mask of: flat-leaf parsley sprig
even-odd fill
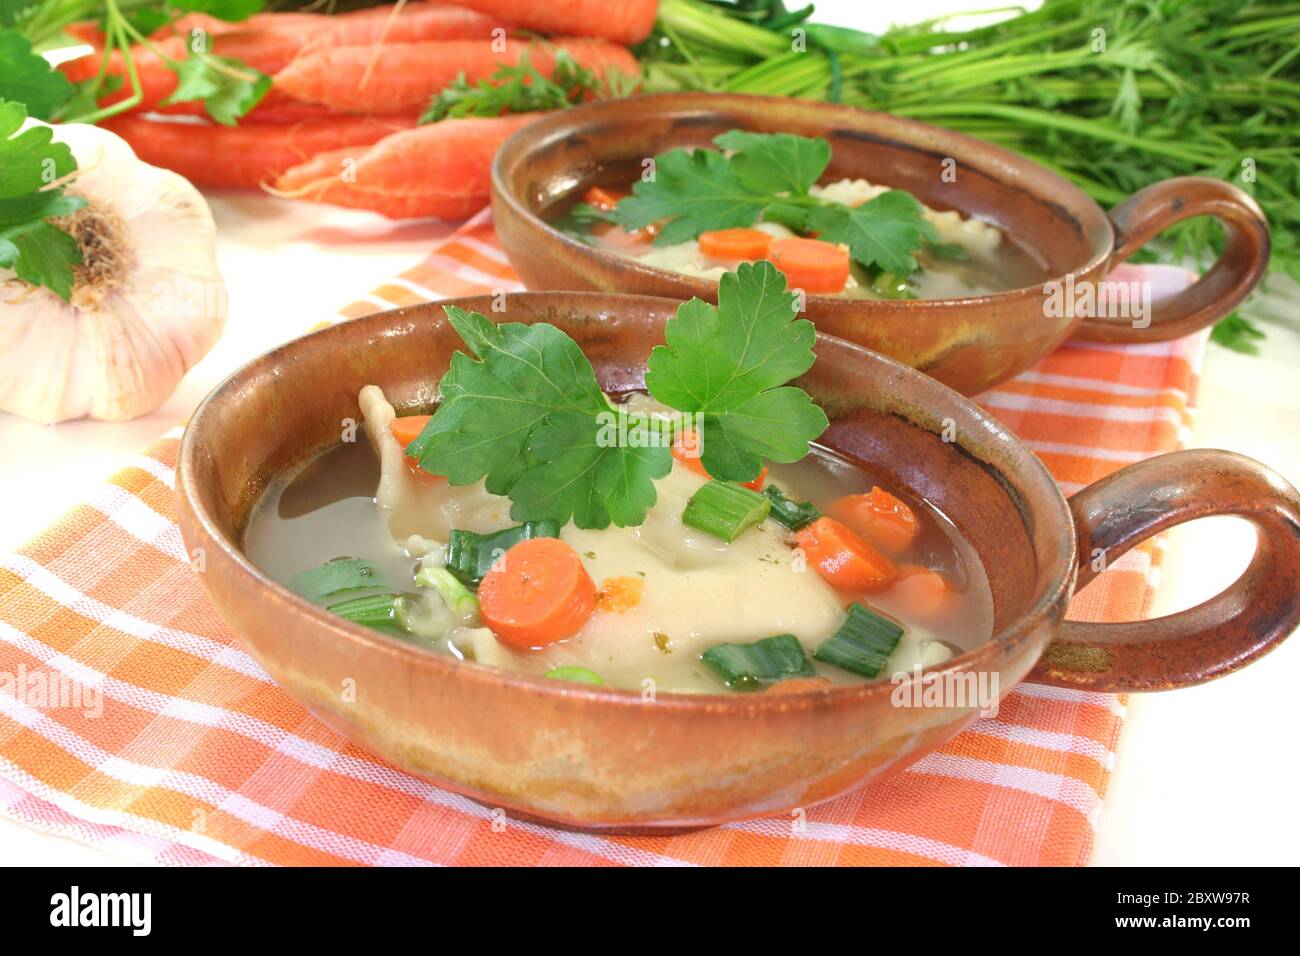
[[[578,344],[552,324],[493,323],[484,316],[447,305],[446,316],[473,356],[457,351],[440,383],[441,405],[408,451],[424,469],[460,486],[484,479],[488,491],[511,497],[511,517],[518,521],[553,519],[587,528],[638,525],[657,500],[653,482],[673,467],[668,442],[602,442],[614,415],[619,435],[650,425],[647,419],[610,405]],[[757,476],[765,459],[787,463],[802,458],[829,423],[824,413],[801,388],[787,384],[813,365],[813,323],[796,317],[796,298],[772,264],[758,261],[721,277],[718,307],[695,299],[683,304],[665,326],[666,344],[654,349],[648,361],[647,389],[654,398],[702,423],[702,462],[713,478],[743,482]]]
[[[937,231],[924,217],[923,206],[907,192],[891,189],[854,208],[814,196],[809,191],[828,168],[832,147],[825,139],[785,134],[764,134],[732,129],[713,140],[723,152],[707,149],[673,149],[654,157],[654,176],[634,183],[632,196],[620,201],[608,218],[630,231],[658,223],[657,245],[671,245],[694,239],[703,231],[752,226],[761,218],[780,223],[799,233],[816,232],[821,240],[846,244],[854,261],[870,272],[887,272],[906,276],[919,268],[915,256],[927,243],[938,243]]]

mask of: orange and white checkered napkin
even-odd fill
[[[34,542],[0,560],[0,809],[18,821],[136,858],[164,863],[323,864],[1078,864],[1087,859],[1124,712],[1123,698],[1028,684],[1013,689],[994,719],[983,719],[942,749],[892,779],[808,811],[805,820],[763,819],[677,836],[599,837],[511,821],[502,832],[487,808],[393,769],[326,729],[268,679],[212,609],[187,563],[174,517],[173,476],[179,429],[135,459]],[[1035,447],[1068,493],[1129,462],[1177,448],[1185,432],[1204,336],[1144,347],[1069,345],[981,401]],[[426,261],[345,310],[346,317],[418,301],[519,286],[484,215],[438,246]],[[1073,603],[1072,617],[1095,620],[1136,618],[1148,608],[1160,551],[1150,547],[1130,552]],[[1186,274],[1156,270],[1145,276],[1179,286]]]

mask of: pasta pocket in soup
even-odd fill
[[[398,414],[378,385],[365,386],[358,397],[365,437],[335,446],[300,466],[262,497],[249,522],[245,548],[256,565],[303,596],[354,622],[468,661],[565,681],[657,692],[795,692],[878,679],[940,663],[991,636],[992,604],[987,579],[973,551],[939,512],[814,443],[826,426],[825,415],[793,381],[813,363],[811,325],[794,313],[793,297],[772,265],[758,262],[723,276],[718,307],[694,300],[682,306],[647,361],[646,390],[606,395],[577,345],[553,325],[501,323],[448,306],[448,318],[466,345],[439,384],[440,405],[428,415]]]

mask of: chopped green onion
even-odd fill
[[[375,566],[364,559],[352,557],[339,557],[303,572],[293,579],[291,588],[304,597],[316,603],[322,603],[324,599],[342,593],[370,588],[380,588],[386,586]]]
[[[940,261],[963,262],[970,261],[969,251],[959,243],[945,242],[927,242],[923,248],[926,252]]]
[[[565,666],[552,669],[544,673],[546,678],[587,684],[599,686],[604,686],[604,681],[600,676],[588,669],[576,666]]]
[[[897,646],[904,632],[903,628],[891,620],[855,602],[848,608],[848,616],[837,632],[813,653],[816,660],[871,678],[879,676],[891,654]]]
[[[524,540],[545,537],[559,537],[560,524],[552,520],[529,521],[521,525],[488,534],[481,534],[464,530],[452,530],[447,551],[446,569],[468,587],[476,588],[497,560],[514,545]]]
[[[476,619],[479,612],[479,606],[477,598],[464,584],[444,567],[422,566],[416,574],[414,579],[417,586],[434,588],[447,606],[462,623]]]
[[[744,530],[762,521],[767,515],[771,506],[770,500],[760,493],[730,482],[711,480],[696,491],[689,500],[682,515],[682,523],[729,542],[734,541]]]
[[[790,498],[777,485],[768,485],[762,493],[772,501],[769,516],[791,531],[798,531],[822,515],[810,501],[797,502]]]
[[[815,674],[800,642],[793,634],[782,634],[746,644],[724,643],[710,648],[701,655],[701,661],[717,674],[730,689],[744,691],[756,690],[766,684],[797,676],[811,676]]]
[[[399,610],[406,600],[401,594],[384,593],[352,598],[330,604],[326,607],[330,612],[355,623],[370,627],[404,629],[399,620]]]

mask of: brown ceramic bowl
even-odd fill
[[[807,100],[719,94],[664,94],[593,103],[549,115],[514,134],[497,153],[492,175],[492,206],[497,233],[512,264],[529,289],[576,289],[716,300],[716,283],[641,264],[572,239],[546,224],[547,211],[594,183],[629,183],[641,176],[643,160],[671,148],[709,145],[715,136],[732,128],[825,137],[834,149],[826,180],[860,177],[911,192],[927,205],[991,221],[1041,265],[1063,295],[1054,296],[1043,284],[998,294],[954,299],[878,302],[809,295],[805,313],[820,329],[900,360],[967,394],[976,394],[1024,370],[1071,336],[1115,342],[1148,342],[1185,335],[1224,317],[1254,288],[1267,266],[1270,245],[1266,218],[1251,197],[1223,181],[1189,176],[1146,187],[1108,214],[1071,182],[1015,153],[962,134],[889,115]],[[1085,318],[1088,308],[1059,309],[1059,301],[1103,277],[1171,224],[1199,215],[1215,215],[1224,225],[1228,241],[1220,259],[1194,286],[1155,305],[1142,319]]]
[[[216,607],[247,648],[282,687],[338,732],[405,770],[496,806],[581,827],[628,829],[712,824],[812,805],[897,770],[946,742],[976,717],[976,705],[940,709],[893,706],[889,681],[790,695],[658,695],[556,682],[464,662],[345,622],[273,582],[243,556],[241,536],[252,505],[273,478],[338,440],[342,420],[358,418],[357,392],[366,383],[378,383],[403,414],[433,408],[437,382],[460,343],[438,305],[428,304],[356,320],[307,336],[253,361],[215,390],[195,412],[183,440],[176,483],[185,546],[207,557],[202,581]],[[988,572],[994,599],[996,637],[931,673],[996,673],[1003,693],[1023,678],[1103,691],[1162,689],[1199,682],[1242,666],[1278,643],[1300,619],[1300,498],[1278,475],[1244,457],[1221,451],[1189,451],[1136,464],[1066,500],[1039,460],[994,418],[930,377],[842,340],[821,335],[814,367],[799,381],[830,415],[823,444],[937,506],[974,547]],[[1072,591],[1091,578],[1095,548],[1111,560],[1160,529],[1208,514],[1238,514],[1258,526],[1262,546],[1240,581],[1196,609],[1150,622],[1104,625],[1062,622]],[[585,293],[523,293],[507,297],[505,313],[493,312],[488,297],[457,301],[498,320],[553,322],[581,343],[606,390],[641,388],[646,358],[678,304],[668,299]],[[946,421],[954,424],[956,441],[942,440]]]

